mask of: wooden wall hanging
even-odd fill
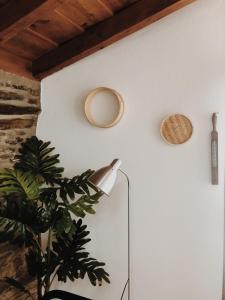
[[[182,144],[188,141],[191,137],[193,133],[193,127],[191,122],[190,119],[185,116],[181,114],[175,114],[171,115],[165,119],[163,121],[160,129],[161,135],[165,141],[169,144],[175,145]]]
[[[116,91],[110,88],[104,87],[100,87],[91,91],[86,98],[85,101],[84,109],[86,118],[87,118],[88,122],[94,126],[101,128],[109,128],[115,126],[121,119],[124,113],[124,102],[122,96]],[[115,96],[115,100],[116,100],[118,105],[118,109],[116,117],[109,123],[107,124],[103,124],[94,119],[91,109],[91,105],[94,100],[94,96],[95,97],[97,93],[101,93],[102,92],[108,92]]]

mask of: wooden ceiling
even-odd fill
[[[31,78],[41,79],[85,57],[142,28],[175,11],[196,0],[0,0],[0,69],[22,75]]]

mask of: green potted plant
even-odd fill
[[[28,273],[37,279],[37,300],[46,299],[55,278],[63,282],[69,280],[74,281],[87,275],[92,285],[102,285],[103,281],[110,283],[108,274],[103,268],[105,264],[91,257],[85,249],[85,245],[90,242],[89,233],[82,220],[86,215],[95,213],[94,206],[98,203],[102,193],[95,189],[88,181],[88,177],[92,174],[91,170],[72,178],[63,177],[63,168],[59,167],[59,154],[53,154],[54,148],[50,147],[50,142],[44,142],[36,137],[32,137],[22,144],[13,169],[6,169],[0,173],[0,242],[11,242],[25,248],[25,257]],[[29,290],[14,278],[5,278],[6,282],[15,288],[28,295],[31,299],[35,299],[31,294]],[[43,247],[42,239],[43,235],[47,236],[47,246]]]

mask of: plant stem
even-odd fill
[[[49,266],[50,262],[50,257],[51,243],[52,229],[50,228],[48,232],[48,236],[47,251],[47,263]],[[46,285],[45,292],[48,292],[50,288],[50,278],[49,278],[47,283]]]
[[[49,264],[50,262],[50,255],[51,245],[51,241],[52,229],[50,228],[48,232],[48,236],[47,251],[47,260]]]
[[[54,276],[53,276],[51,281],[50,282],[49,286],[50,288],[57,274],[57,272],[55,272]]]
[[[36,242],[36,244],[39,249],[39,252],[40,250],[43,255],[44,255],[44,253],[42,249],[41,240],[41,238],[39,241],[39,236],[37,236],[37,234],[33,232],[32,228],[28,227],[29,228],[29,232],[31,233],[33,237],[35,242]]]
[[[38,239],[34,238],[35,241],[37,246],[40,253],[42,253],[43,256],[44,254],[44,253],[42,249],[42,247]]]
[[[38,296],[38,300],[41,300],[42,298],[42,282],[41,275],[41,271],[39,268],[37,276],[37,288]],[[38,251],[38,256],[39,266],[43,265],[42,264],[42,262],[41,249],[40,251],[42,243],[41,238],[41,234],[39,234],[38,237],[38,243],[40,246],[39,253]]]

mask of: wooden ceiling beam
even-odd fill
[[[4,6],[0,8],[0,44],[3,44],[14,36],[19,32],[23,30],[29,26],[37,20],[45,16],[47,16],[50,11],[54,10],[57,6],[63,2],[62,0],[9,0]]]
[[[87,29],[84,33],[65,43],[39,58],[33,61],[32,68],[33,75],[38,78],[41,79],[97,51],[125,37],[175,11],[197,0],[140,0],[115,14],[114,16],[103,21]]]

